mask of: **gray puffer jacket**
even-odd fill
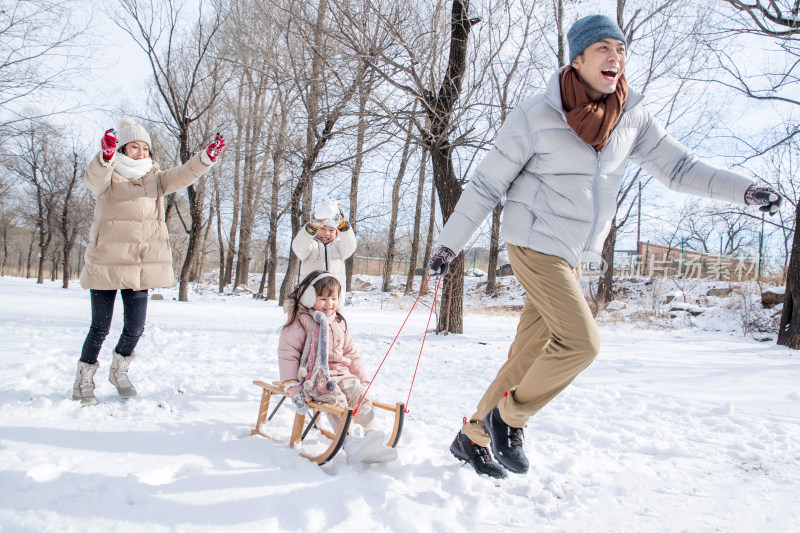
[[[753,183],[751,179],[700,160],[691,151],[669,135],[641,105],[643,97],[631,91],[620,119],[603,150],[599,152],[582,140],[567,123],[560,95],[560,70],[552,76],[544,93],[525,100],[510,113],[498,132],[494,146],[476,169],[439,237],[439,244],[459,252],[500,199],[506,197],[502,227],[503,238],[508,243],[563,258],[572,266],[578,265],[584,252],[600,253],[616,210],[616,201],[627,160],[633,161],[672,190],[685,193],[743,204],[745,191]]]

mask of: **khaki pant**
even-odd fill
[[[311,398],[317,402],[344,408],[355,408],[366,390],[366,386],[362,384],[358,378],[351,374],[335,376],[330,376],[335,386],[333,391],[320,392],[312,388]],[[369,397],[365,397],[358,410],[352,420],[363,427],[365,433],[376,430],[376,424],[374,417],[373,406]],[[335,430],[340,423],[341,417],[326,412],[326,414],[331,425]]]
[[[509,426],[520,428],[536,413],[565,388],[597,355],[600,345],[599,331],[579,285],[580,273],[578,268],[573,268],[564,259],[508,244],[508,253],[515,276],[527,293],[515,338],[508,352],[508,358],[482,397],[475,412],[464,427],[464,432],[476,444],[486,447],[491,441],[482,428],[481,421],[497,405],[501,416]]]

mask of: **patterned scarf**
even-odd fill
[[[329,335],[329,327],[326,315],[322,312],[310,309],[309,313],[314,318],[315,324],[313,330],[306,332],[306,339],[298,370],[298,377],[306,393],[310,396],[312,388],[316,385],[317,391],[321,392],[333,390],[334,384],[330,377],[328,354],[330,348]]]
[[[599,101],[590,100],[574,68],[570,66],[563,69],[560,79],[561,94],[562,104],[566,112],[567,123],[586,143],[594,147],[597,152],[601,151],[607,143],[613,129],[619,120],[628,97],[628,87],[624,72],[620,77],[616,85],[616,90]]]

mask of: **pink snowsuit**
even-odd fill
[[[329,391],[312,383],[303,387],[305,397],[318,402],[345,408],[355,408],[365,391],[369,381],[345,323],[337,321],[335,316],[327,317],[328,337],[328,367],[331,379],[335,385],[334,390]],[[319,326],[308,312],[301,310],[293,323],[282,328],[279,340],[278,350],[280,379],[284,382],[292,380],[301,381],[306,375],[300,367],[304,352],[309,352],[307,360],[321,360],[321,354],[314,353],[318,344]],[[372,404],[369,398],[365,397],[352,421],[364,426],[365,432],[374,430],[374,416]],[[338,426],[340,418],[328,415],[333,427]],[[308,373],[309,379],[317,375]]]

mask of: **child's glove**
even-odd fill
[[[302,390],[302,386],[296,381],[288,381],[284,383],[284,391],[288,393],[297,413],[304,415],[308,413],[308,408]]]
[[[223,150],[225,146],[224,136],[220,133],[217,133],[214,138],[212,142],[207,146],[206,153],[213,163],[216,159]]]
[[[308,234],[314,237],[319,229],[320,225],[314,225],[320,221],[313,220],[312,221],[306,224],[305,229]]]
[[[340,207],[339,212],[340,221],[337,227],[338,231],[345,231],[349,229],[349,225],[344,216],[343,212]]]
[[[117,147],[117,139],[115,130],[112,128],[107,130],[101,140],[101,147],[103,158],[107,163],[112,158]]]
[[[745,191],[744,199],[746,205],[758,205],[760,211],[774,215],[779,209],[782,202],[782,197],[772,188],[768,186],[762,186],[753,184]]]
[[[455,257],[456,255],[453,251],[446,247],[440,246],[438,250],[433,255],[430,260],[429,269],[429,274],[436,276],[442,276],[446,275],[449,269],[449,265]]]
[[[309,410],[308,406],[305,401],[303,394],[300,392],[290,397],[297,413],[302,415],[306,415]]]

